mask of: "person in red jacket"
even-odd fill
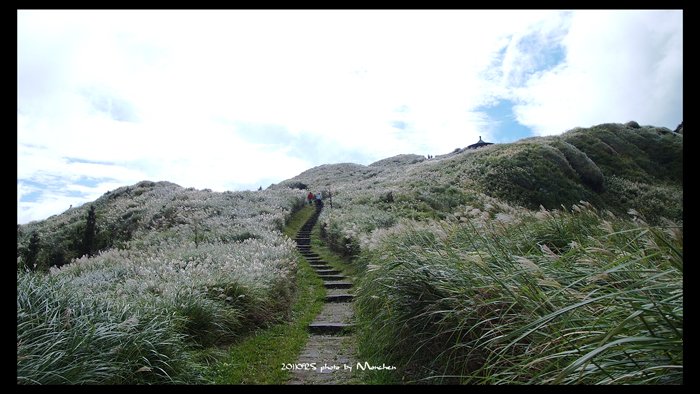
[[[314,194],[311,192],[309,192],[307,196],[308,204],[311,206],[315,198]]]

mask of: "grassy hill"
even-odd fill
[[[361,357],[377,364],[394,364],[399,370],[376,374],[374,382],[389,383],[556,384],[681,383],[683,366],[683,297],[682,280],[683,232],[682,135],[664,128],[640,127],[633,122],[574,129],[558,136],[534,138],[472,150],[461,149],[429,160],[413,155],[402,155],[365,166],[346,164],[317,166],[278,186],[299,182],[332,195],[333,208],[327,207],[319,219],[326,242],[362,272],[357,292]]]
[[[171,183],[146,181],[107,193],[94,202],[47,219],[18,227],[18,289],[17,312],[18,329],[17,368],[18,383],[64,384],[189,383],[203,382],[199,364],[192,359],[193,350],[231,342],[255,328],[288,319],[293,293],[298,260],[294,243],[280,232],[292,213],[303,205],[304,193],[300,190],[218,193],[205,190],[186,189]],[[81,256],[89,206],[95,206],[97,231],[91,256]],[[38,234],[35,271],[26,270],[29,245],[33,234]],[[50,275],[42,274],[52,265]]]
[[[557,136],[528,138],[514,143],[493,145],[475,150],[462,150],[428,160],[418,155],[401,155],[376,162],[367,166],[348,164],[323,165],[309,170],[277,186],[282,187],[299,181],[316,190],[337,189],[337,198],[353,198],[362,191],[373,200],[360,197],[360,202],[381,203],[380,194],[392,192],[395,200],[413,203],[421,201],[427,204],[416,207],[416,214],[429,213],[439,216],[450,213],[455,206],[489,197],[508,203],[531,209],[554,209],[585,201],[620,215],[633,208],[654,223],[662,217],[677,221],[682,220],[682,190],[683,136],[664,128],[627,126],[619,124],[603,124],[587,129],[578,128]]]
[[[558,136],[534,138],[472,150],[461,149],[429,159],[407,153],[364,166],[350,163],[321,165],[261,192],[216,192],[183,188],[171,183],[146,181],[106,193],[95,202],[17,228],[17,259],[18,383],[206,383],[195,350],[235,341],[255,328],[288,319],[295,288],[297,261],[293,242],[280,232],[294,211],[302,207],[307,190],[323,192],[326,206],[319,220],[325,243],[348,260],[359,274],[357,296],[361,357],[374,365],[395,364],[399,369],[372,374],[370,382],[399,383],[681,383],[683,370],[683,233],[682,134],[630,122],[572,130]],[[94,207],[96,230],[92,234],[88,222],[90,207]]]

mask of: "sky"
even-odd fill
[[[641,124],[675,128],[683,119],[683,12],[679,10],[654,11],[616,10],[517,10],[400,10],[215,10],[123,10],[17,10],[17,223],[43,219],[93,200],[110,190],[144,180],[173,182],[181,186],[218,191],[265,188],[321,164],[348,162],[366,164],[399,154],[439,155],[477,142],[480,135],[486,142],[505,143],[533,136],[560,134],[573,128],[634,120]]]

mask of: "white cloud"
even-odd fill
[[[621,71],[607,78],[604,72],[617,64],[614,60],[591,63],[587,58],[632,52],[649,56],[644,38],[654,32],[668,41],[652,40],[661,54],[663,47],[682,49],[682,29],[648,20],[641,30],[632,17],[612,13],[609,21],[588,14],[532,11],[18,11],[18,221],[40,219],[74,204],[73,197],[57,191],[87,177],[93,179],[92,192],[82,187],[83,202],[118,185],[128,185],[144,179],[172,181],[183,186],[226,190],[278,182],[324,162],[353,161],[366,163],[400,153],[439,154],[470,144],[489,129],[477,107],[501,98],[519,98],[518,119],[540,132],[560,132],[573,127],[607,121],[611,114],[600,112],[620,97],[630,96],[619,116],[653,124],[668,111],[656,103],[671,96],[680,108],[681,96],[664,75],[682,78],[672,54],[625,65],[633,68],[636,77],[653,76],[634,93],[627,82],[615,87],[626,91],[612,94],[605,83],[619,83]],[[516,45],[533,34],[546,44],[561,42],[567,49],[567,64],[538,74],[541,61],[530,48]],[[38,183],[53,182],[34,204],[21,201],[32,181]],[[632,28],[641,31],[638,44],[625,52],[618,49]],[[648,118],[623,111],[640,107]],[[589,27],[590,18],[603,21],[604,26]]]
[[[574,14],[568,32],[562,41],[567,53],[566,61],[552,70],[536,74],[523,86],[515,89],[515,95],[523,103],[516,107],[516,114],[520,122],[531,127],[538,134],[557,134],[577,126],[585,127],[606,122],[625,122],[633,119],[640,123],[673,128],[682,120],[682,11],[661,11],[579,11]]]

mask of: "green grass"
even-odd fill
[[[312,231],[312,239],[311,243],[313,251],[319,255],[321,259],[326,261],[330,266],[343,272],[343,274],[354,280],[357,276],[363,272],[362,267],[359,267],[353,259],[349,257],[339,255],[329,248],[326,243],[323,242],[320,236],[320,226],[316,225]]]
[[[304,259],[299,257],[300,264],[297,276],[297,294],[292,309],[291,321],[286,323],[259,330],[252,336],[229,348],[224,357],[219,356],[219,362],[212,366],[210,375],[215,384],[284,384],[290,377],[289,371],[282,369],[283,364],[294,363],[308,339],[307,326],[321,310],[325,294],[322,282]],[[314,211],[312,207],[305,207],[293,215],[284,232],[288,236],[293,237]]]
[[[315,210],[312,206],[304,205],[303,207],[292,215],[284,228],[283,233],[287,236],[293,239],[306,221],[314,214]]]

